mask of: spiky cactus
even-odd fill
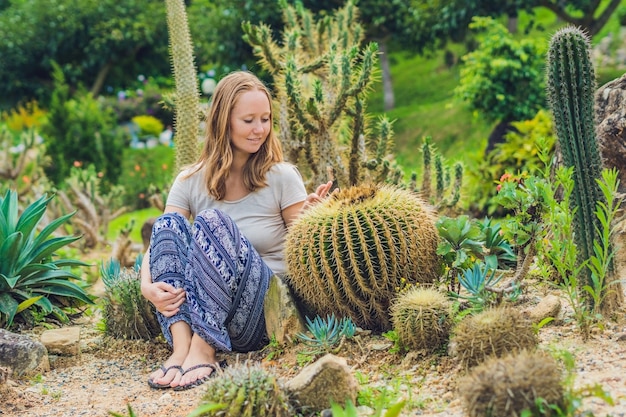
[[[165,0],[166,6],[170,53],[171,60],[175,82],[175,124],[176,134],[174,138],[176,149],[176,172],[185,165],[195,162],[199,152],[198,142],[199,110],[199,92],[194,61],[192,45],[184,0]]]
[[[139,266],[141,262],[140,257],[132,269],[121,267],[119,261],[112,259],[108,262],[101,264],[100,270],[102,279],[105,285],[106,292],[104,298],[103,317],[106,334],[118,338],[137,340],[150,340],[161,334],[160,327],[155,314],[154,306],[141,295],[140,287]]]
[[[435,289],[414,287],[399,296],[393,303],[391,307],[393,326],[399,337],[400,344],[408,349],[433,351],[444,345],[448,340],[449,332],[453,324],[451,302],[444,294]]]
[[[575,206],[574,236],[580,264],[584,262],[594,255],[593,245],[598,236],[599,222],[595,214],[596,204],[603,201],[601,190],[597,182],[601,177],[602,163],[595,131],[594,95],[596,85],[595,74],[590,55],[590,40],[583,31],[573,26],[567,26],[554,34],[550,41],[547,62],[548,97],[554,120],[555,126],[565,165],[574,167],[574,188],[572,194],[572,205]],[[583,285],[592,285],[590,269],[582,268]]]
[[[453,328],[453,335],[451,339],[451,349],[453,353],[459,360],[463,368],[468,370],[483,362],[490,357],[502,357],[509,353],[535,349],[538,344],[538,338],[530,320],[522,315],[521,311],[508,307],[498,307],[482,311],[475,315],[466,317]]]
[[[436,253],[438,234],[435,225],[435,215],[415,193],[388,185],[384,186],[362,185],[342,189],[323,202],[306,211],[289,229],[285,249],[288,271],[287,279],[293,290],[317,315],[324,316],[331,314],[350,317],[357,325],[374,330],[388,330],[390,326],[389,308],[399,289],[410,283],[432,283],[440,274],[441,262]]]
[[[245,363],[234,365],[218,371],[218,375],[207,382],[206,391],[197,410],[193,415],[202,416],[243,417],[285,417],[295,415],[293,408],[290,404],[288,396],[282,387],[280,382],[274,374],[257,364],[249,364]]]
[[[473,369],[470,374],[460,381],[459,389],[463,402],[463,407],[469,417],[500,416],[552,416],[561,414],[556,412],[555,408],[565,410],[565,391],[562,372],[554,358],[541,351],[522,351],[500,358],[493,358]]]
[[[393,147],[391,123],[383,117],[375,125],[368,120],[365,107],[376,64],[377,47],[374,43],[361,48],[363,30],[357,20],[358,12],[352,0],[332,15],[317,19],[298,2],[295,7],[282,0],[285,26],[281,45],[273,39],[270,27],[264,24],[256,25],[245,22],[243,28],[247,42],[252,46],[262,65],[273,77],[278,111],[279,134],[288,159],[299,167],[313,186],[327,181],[327,168],[331,166],[340,187],[359,184],[367,175],[372,182],[384,181],[398,170],[391,162],[390,154]]]

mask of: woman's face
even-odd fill
[[[248,91],[240,95],[231,112],[230,123],[231,142],[234,153],[239,152],[249,155],[257,152],[261,147],[267,138],[269,134],[271,126],[271,105],[265,93],[256,89],[255,91]]]

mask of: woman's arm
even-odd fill
[[[150,271],[150,247],[143,258],[140,271],[141,283],[141,291],[145,298],[155,305],[156,309],[165,316],[169,317],[177,313],[185,298],[185,291],[181,288],[176,288],[171,285],[164,282],[153,282]],[[190,212],[184,209],[172,206],[166,206],[164,213],[173,212],[177,212],[187,218],[190,216]]]

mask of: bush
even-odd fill
[[[55,87],[50,107],[48,119],[42,129],[42,133],[46,141],[46,151],[51,159],[51,164],[44,169],[48,178],[58,185],[69,176],[71,168],[75,162],[87,166],[92,163],[98,172],[102,172],[102,176],[106,179],[108,184],[115,184],[121,172],[122,150],[125,144],[122,131],[117,128],[117,122],[113,112],[104,108],[102,103],[93,98],[89,93],[81,91],[72,98],[69,94],[69,88],[65,82],[65,78],[60,68],[56,66],[54,71]]]
[[[152,190],[159,192],[167,191],[173,180],[174,164],[174,149],[166,146],[159,146],[149,149],[138,149],[126,148],[123,153],[122,172],[118,184],[123,186],[126,192],[123,202],[130,210],[141,209],[150,207],[149,198]]]

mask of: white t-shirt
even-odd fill
[[[182,179],[188,174],[188,170],[181,172],[175,180],[168,194],[167,205],[178,207],[189,211],[194,218],[202,210],[211,209],[218,209],[229,215],[234,221],[242,233],[251,243],[274,273],[282,273],[286,272],[283,249],[287,229],[281,214],[282,210],[296,203],[304,201],[307,195],[301,175],[295,166],[286,162],[275,164],[266,175],[267,186],[257,190],[236,201],[217,201],[207,193],[203,170],[194,173],[190,178]]]

